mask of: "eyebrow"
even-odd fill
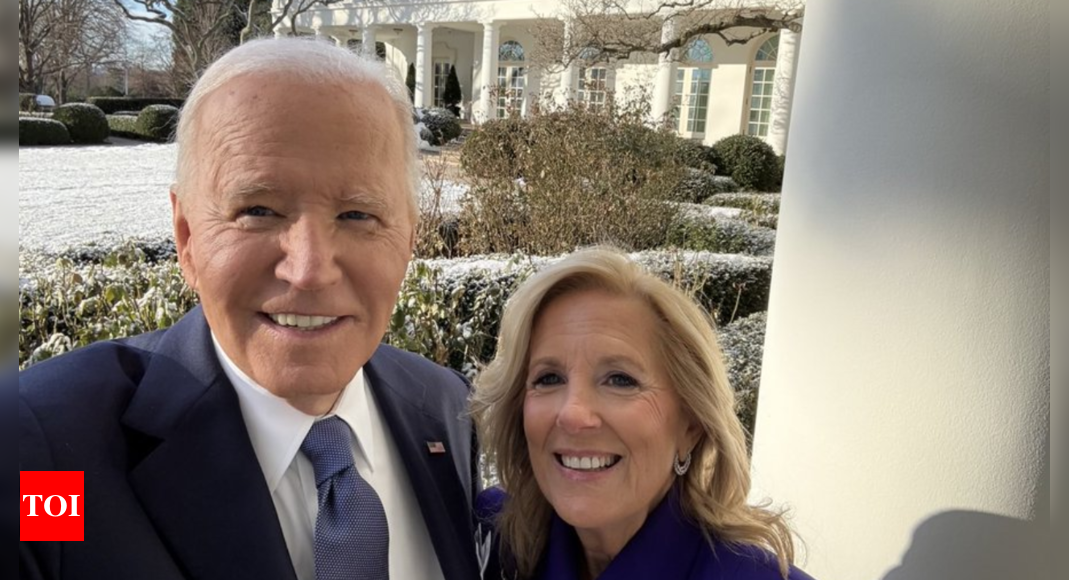
[[[598,361],[598,365],[616,366],[625,365],[633,367],[637,370],[645,371],[645,367],[640,361],[624,355],[613,355]],[[531,360],[528,364],[529,369],[539,365],[556,366],[562,366],[560,362],[556,357],[549,356]]]
[[[241,203],[266,196],[280,193],[277,188],[261,183],[244,184],[225,190],[223,196],[226,201],[233,203]],[[383,199],[384,195],[375,195],[369,192],[361,191],[355,191],[343,195],[338,199],[342,202],[354,204],[368,208],[377,213],[382,213],[388,210],[389,206]]]
[[[223,197],[227,202],[239,202],[271,194],[276,193],[276,189],[264,184],[254,183],[252,184],[243,184],[236,187],[224,190]]]

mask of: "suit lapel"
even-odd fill
[[[384,419],[390,430],[408,474],[444,575],[447,580],[468,580],[479,576],[471,511],[471,500],[460,480],[453,454],[456,450],[448,431],[441,419],[425,411],[422,404],[426,390],[433,385],[419,384],[393,361],[387,360],[380,349],[365,368]],[[445,445],[445,452],[431,453],[427,443],[439,442]]]
[[[247,577],[296,580],[271,497],[244,425],[237,397],[216,359],[207,325],[198,307],[163,336],[122,422],[150,442],[141,461],[130,471],[129,482],[160,535],[187,576],[208,579]]]

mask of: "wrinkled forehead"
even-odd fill
[[[197,175],[209,166],[216,166],[235,156],[260,156],[303,157],[305,163],[316,164],[345,151],[365,161],[372,160],[385,165],[403,164],[405,157],[403,127],[386,89],[372,82],[313,82],[291,75],[245,75],[229,81],[205,97],[197,110],[186,139],[184,154],[196,159]],[[205,176],[189,175],[198,179]]]

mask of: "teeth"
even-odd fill
[[[604,457],[584,457],[560,456],[561,463],[570,469],[584,471],[592,471],[604,469],[610,467],[615,464],[618,458],[606,456]]]
[[[310,316],[291,314],[273,314],[268,316],[277,324],[281,326],[296,328],[303,330],[314,330],[331,324],[338,319],[334,317]]]

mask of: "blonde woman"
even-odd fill
[[[498,537],[484,579],[503,577],[563,580],[613,580],[636,579],[812,580],[791,565],[794,555],[792,535],[781,513],[746,503],[751,486],[745,433],[734,413],[734,400],[711,321],[702,309],[685,295],[612,249],[596,248],[576,253],[536,274],[519,289],[505,309],[496,357],[477,380],[471,407],[481,435],[500,476],[502,488],[485,491],[476,509]]]

